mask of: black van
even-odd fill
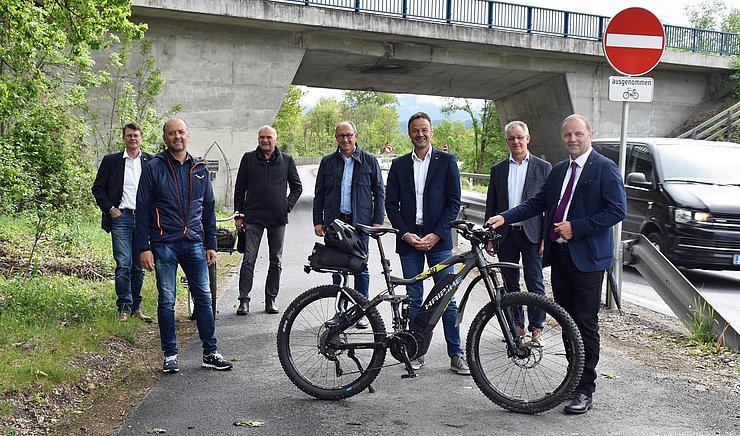
[[[740,270],[740,145],[735,143],[669,138],[640,138],[627,140],[625,182],[629,210],[623,224],[623,239],[630,239],[630,234],[643,233],[675,266],[717,270]],[[593,149],[619,163],[619,139],[599,139],[592,142]]]

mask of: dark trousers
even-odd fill
[[[539,252],[540,243],[532,243],[527,237],[523,230],[511,228],[507,232],[506,236],[497,249],[497,254],[499,261],[506,262],[519,263],[521,257],[526,286],[528,291],[545,296],[542,268],[542,256]],[[526,327],[522,308],[518,305],[514,314],[516,324],[531,331],[535,328],[544,328],[545,312],[539,309],[533,309],[528,312],[528,323]],[[501,273],[505,283],[507,292],[520,292],[520,270],[513,268],[502,268]]]
[[[600,347],[598,316],[601,300],[601,293],[604,271],[584,272],[577,269],[572,260],[569,252],[560,248],[555,242],[550,256],[551,264],[551,282],[555,301],[565,309],[573,318],[579,329],[583,340],[585,355],[584,371],[576,391],[590,396],[595,390],[595,381],[597,377],[595,369],[599,359]]]
[[[281,262],[283,247],[285,230],[285,226],[269,227],[267,228],[261,225],[255,224],[245,224],[245,249],[240,270],[239,285],[239,300],[250,300],[250,293],[252,288],[254,275],[254,269],[263,233],[267,229],[267,239],[269,251],[269,267],[265,287],[265,296],[266,302],[275,300],[279,291],[281,271],[282,271]]]

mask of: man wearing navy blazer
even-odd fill
[[[134,238],[136,199],[139,179],[143,168],[153,155],[140,151],[143,135],[141,127],[136,123],[128,123],[123,128],[123,140],[126,147],[124,151],[105,155],[101,163],[92,188],[92,192],[102,213],[101,227],[107,232],[111,233],[113,253],[116,262],[115,275],[115,286],[119,321],[126,321],[130,315],[151,323],[153,319],[142,312],[140,305],[142,299],[141,292],[144,276],[140,263],[138,253],[134,253]]]
[[[528,152],[530,138],[528,126],[523,121],[512,121],[504,127],[505,138],[510,154],[507,158],[492,166],[487,196],[485,217],[490,217],[517,206],[537,193],[552,169],[552,164]],[[503,236],[495,250],[500,261],[518,263],[522,261],[525,283],[529,292],[545,295],[542,267],[543,238],[545,234],[543,230],[543,214],[541,213],[529,219],[502,227],[500,232]],[[529,330],[533,342],[539,342],[544,323],[545,314],[542,310],[534,309],[527,313],[528,323],[525,327],[524,312],[519,308],[515,314],[515,322],[522,337]],[[501,271],[507,292],[520,292],[520,276],[519,269],[504,267]],[[489,252],[493,253],[492,243]]]
[[[400,255],[404,278],[412,278],[424,271],[424,260],[430,268],[452,255],[452,236],[450,222],[457,218],[460,207],[460,175],[454,155],[432,148],[433,129],[430,117],[426,113],[418,112],[410,117],[408,124],[408,133],[414,148],[412,152],[394,159],[388,174],[385,203],[386,212],[393,227],[399,229],[395,251]],[[461,346],[459,327],[455,325],[457,314],[456,302],[453,297],[442,317],[448,355],[451,359],[450,369],[462,375],[470,375]],[[407,293],[410,299],[409,319],[411,327],[423,301],[423,282],[407,286]],[[433,279],[435,283],[454,271],[451,266],[434,274]],[[424,355],[411,361],[413,369],[420,369],[424,362]]]
[[[611,160],[597,153],[591,146],[594,133],[589,120],[582,115],[572,114],[562,122],[562,139],[570,158],[555,165],[545,183],[536,195],[515,208],[489,218],[488,222],[495,228],[509,222],[514,223],[544,212],[548,229],[544,239],[543,266],[551,266],[551,283],[555,301],[568,311],[578,326],[583,339],[585,354],[584,372],[572,399],[564,406],[567,414],[585,414],[592,406],[592,395],[595,390],[596,370],[600,351],[598,321],[604,271],[612,266],[614,245],[611,227],[626,217],[626,196],[623,181],[618,168]]]

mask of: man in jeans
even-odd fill
[[[117,296],[118,319],[125,322],[131,316],[150,323],[154,320],[143,313],[140,306],[142,301],[141,290],[144,278],[144,273],[139,262],[138,252],[134,251],[134,238],[136,199],[139,180],[143,168],[153,156],[140,150],[143,136],[141,127],[135,123],[128,123],[123,128],[124,151],[106,155],[101,163],[92,188],[92,192],[102,212],[102,228],[107,232],[111,233],[113,254],[116,263],[115,274],[115,288]]]
[[[234,209],[244,215],[235,219],[236,229],[244,232],[245,244],[239,279],[239,305],[236,315],[247,315],[249,311],[250,293],[253,284],[254,268],[262,236],[266,229],[269,249],[269,267],[265,287],[265,311],[269,314],[279,314],[279,308],[275,301],[279,292],[281,269],[281,260],[284,241],[285,227],[288,222],[288,214],[298,200],[302,192],[302,187],[295,162],[291,155],[282,152],[277,146],[277,134],[274,128],[263,125],[258,132],[258,148],[244,154],[241,160],[235,185],[234,200]]]
[[[400,257],[404,278],[413,278],[424,271],[424,260],[430,268],[452,255],[452,236],[450,222],[456,219],[459,212],[461,192],[459,169],[454,155],[435,149],[431,145],[433,130],[430,117],[426,113],[418,112],[410,117],[407,130],[414,148],[412,152],[394,159],[388,174],[385,206],[390,223],[398,229],[396,251]],[[442,316],[444,331],[451,370],[463,375],[470,374],[461,346],[460,331],[456,325],[457,307],[453,297]],[[423,303],[423,282],[406,286],[410,300],[409,313],[409,324],[414,328],[414,320]],[[451,266],[434,274],[433,279],[435,283],[454,272]],[[411,362],[413,369],[420,369],[424,362],[424,356],[419,356]]]
[[[384,207],[385,191],[381,172],[377,159],[372,155],[361,149],[357,144],[358,134],[354,124],[348,120],[339,123],[335,129],[335,137],[337,144],[337,150],[323,157],[317,172],[313,208],[314,231],[317,236],[323,237],[326,229],[335,219],[339,219],[350,225],[362,224],[378,227],[384,223]],[[354,275],[354,288],[368,300],[370,278],[367,265],[361,273]],[[365,330],[369,325],[366,318],[361,318],[355,327]],[[367,234],[359,232],[367,248],[369,238]],[[339,274],[333,274],[333,284],[340,284]]]
[[[161,343],[165,358],[162,372],[171,373],[179,371],[174,310],[177,282],[176,277],[178,264],[186,275],[195,307],[194,314],[203,348],[203,367],[219,370],[229,370],[234,366],[217,352],[214,315],[211,306],[208,266],[216,262],[216,235],[215,201],[205,159],[192,157],[186,150],[190,136],[185,122],[175,117],[165,122],[163,139],[166,145],[166,150],[156,155],[142,173],[137,199],[136,246],[139,252],[142,267],[150,271],[155,271],[158,291],[158,314]]]

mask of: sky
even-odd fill
[[[587,1],[581,0],[559,0],[555,2],[551,0],[505,0],[506,3],[519,4],[612,17],[620,11],[627,8],[637,6],[650,10],[665,24],[680,26],[690,26],[685,10],[686,6],[696,4],[698,0],[643,0],[639,2],[634,0]],[[433,120],[443,119],[438,109],[448,101],[444,97],[414,95],[398,95],[403,111],[399,111],[400,119],[407,118],[410,114],[420,110],[425,110]],[[343,98],[341,90],[301,87],[308,92],[302,99],[301,103],[305,109],[313,107],[321,97],[333,97],[339,101]],[[731,8],[740,9],[740,0],[725,0],[724,4]],[[467,116],[459,113],[449,119],[456,120],[466,120]],[[410,113],[405,116],[406,112]]]

